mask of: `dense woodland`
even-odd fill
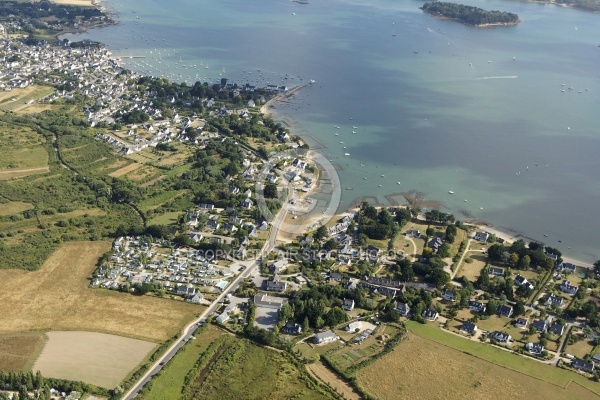
[[[519,19],[517,14],[499,11],[489,11],[476,7],[453,3],[441,2],[427,2],[420,8],[425,12],[435,15],[457,20],[466,24],[475,26],[499,24],[514,24],[518,23]]]

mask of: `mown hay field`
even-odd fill
[[[106,388],[114,388],[140,363],[157,344],[150,342],[95,332],[67,331],[47,332],[48,340],[43,350],[33,366],[34,371],[40,371],[45,377],[59,378],[89,383]]]
[[[404,340],[391,352],[358,372],[357,381],[368,392],[382,400],[391,399],[455,399],[472,398],[486,400],[501,400],[513,398],[566,400],[598,398],[596,394],[577,382],[568,379],[571,374],[575,381],[579,376],[573,373],[542,364],[536,365],[528,365],[529,368],[538,368],[540,375],[549,376],[547,381],[485,360],[448,346],[410,332]],[[506,354],[515,363],[527,364],[537,362],[497,349],[493,349]],[[567,379],[552,384],[550,381],[555,374],[565,374]],[[479,346],[483,349],[491,346],[470,342],[460,338],[456,338],[474,346]],[[454,335],[441,332],[450,338]]]
[[[96,242],[73,242],[64,244],[48,258],[38,271],[30,272],[19,270],[0,270],[0,313],[2,320],[0,327],[0,334],[20,333],[34,331],[55,331],[70,330],[102,332],[150,341],[155,343],[164,341],[172,337],[188,322],[203,311],[204,307],[178,301],[146,296],[139,296],[102,289],[93,289],[88,287],[90,277],[100,256],[110,249],[111,243],[106,241]]]

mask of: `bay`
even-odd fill
[[[600,60],[598,15],[547,4],[491,0],[462,1],[482,8],[516,12],[522,21],[518,26],[480,29],[433,18],[418,9],[422,2],[374,0],[367,2],[337,0],[304,4],[284,1],[246,2],[238,1],[136,0],[105,3],[118,18],[120,24],[68,37],[74,39],[89,38],[103,42],[117,55],[146,57],[124,60],[125,67],[156,76],[165,76],[177,82],[218,81],[223,77],[237,83],[294,85],[317,81],[300,91],[290,103],[277,104],[275,115],[291,124],[293,132],[306,138],[336,165],[343,186],[355,189],[342,192],[342,211],[366,196],[387,205],[386,195],[402,203],[400,192],[418,191],[441,203],[442,209],[463,218],[489,222],[499,229],[518,233],[562,250],[564,254],[589,262],[600,259],[596,206],[600,197],[600,81],[598,71]]]

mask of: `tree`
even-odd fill
[[[513,309],[514,313],[517,316],[522,315],[526,312],[524,302],[520,301],[517,301]]]
[[[309,328],[309,322],[308,317],[306,317],[303,319],[302,326],[302,331],[305,335],[308,332]]]
[[[265,198],[276,198],[277,196],[277,187],[275,184],[271,183],[267,183],[264,188],[264,194]]]
[[[317,229],[313,235],[313,238],[317,241],[319,241],[323,239],[328,236],[328,231],[326,227],[327,226],[322,225]]]
[[[447,243],[443,243],[438,250],[438,256],[443,258],[448,257],[450,257],[450,245]]]
[[[529,255],[525,255],[520,259],[519,264],[519,268],[524,270],[528,270],[530,266],[531,262],[531,259]]]
[[[505,249],[502,245],[498,244],[493,244],[495,245],[490,246],[488,250],[488,256],[490,260],[495,261],[500,261],[502,258],[502,254],[504,253]]]
[[[512,252],[510,255],[509,259],[507,265],[512,268],[518,267],[517,266],[519,262],[519,256],[516,252]]]
[[[487,315],[494,315],[496,312],[497,307],[498,309],[499,303],[497,300],[493,299],[490,300],[489,300],[487,305],[486,312]]]
[[[426,235],[429,237],[433,236],[435,233],[435,229],[432,227],[428,227],[426,230]]]

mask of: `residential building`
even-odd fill
[[[575,369],[581,370],[585,372],[592,373],[594,372],[594,362],[586,362],[580,359],[573,359],[571,362],[570,366]]]
[[[549,322],[548,319],[537,319],[532,322],[533,327],[535,328],[537,332],[541,332],[542,333],[547,331]]]
[[[407,317],[408,317],[410,310],[410,309],[409,305],[401,302],[398,302],[396,305],[396,310],[400,316]]]
[[[486,243],[490,235],[486,232],[476,232],[474,236],[474,239],[480,242]]]
[[[287,288],[287,282],[285,281],[279,281],[275,276],[272,280],[267,280],[265,284],[266,286],[266,290],[269,291],[280,292],[284,292]]]
[[[563,298],[552,293],[547,297],[547,298],[544,303],[545,306],[549,307],[554,306],[558,307],[562,307],[565,305],[564,302]]]
[[[351,311],[353,310],[355,305],[355,301],[352,299],[344,299],[343,304],[343,309],[347,311]]]
[[[478,313],[482,313],[486,311],[486,305],[478,301],[470,300],[469,299],[468,304],[469,309],[473,311]]]
[[[288,299],[280,297],[272,297],[266,294],[256,294],[253,299],[254,302],[257,307],[273,308],[279,310],[284,304],[288,303]]]
[[[515,277],[514,282],[515,284],[519,286],[524,286],[531,290],[533,290],[534,286],[529,282],[521,275],[519,274]]]
[[[507,333],[499,331],[495,331],[489,334],[489,338],[496,341],[500,343],[505,343],[509,344],[512,339],[512,337]]]
[[[477,326],[474,324],[468,321],[466,321],[462,324],[461,329],[461,331],[471,335],[475,333],[477,329]]]
[[[431,239],[428,244],[428,247],[432,249],[435,254],[443,244],[443,242],[441,238],[436,236]]]
[[[511,306],[503,305],[499,305],[496,310],[496,314],[509,318],[511,317],[513,313],[513,309]]]
[[[527,343],[525,347],[528,351],[530,353],[538,356],[541,355],[544,349],[544,348],[541,343],[535,343],[529,342],[531,343]]]
[[[338,337],[333,331],[329,330],[323,332],[315,334],[314,338],[314,342],[317,344],[324,344],[332,342],[338,339]]]
[[[455,291],[447,289],[444,289],[442,292],[441,297],[445,300],[453,302],[455,301]]]
[[[550,326],[549,331],[553,334],[559,336],[560,336],[564,333],[565,327],[565,325],[559,323],[559,322],[556,321]]]
[[[574,295],[576,294],[578,290],[578,286],[571,285],[571,282],[568,280],[564,280],[559,286],[560,290],[570,295]]]
[[[196,292],[196,293],[192,295],[188,295],[186,298],[186,301],[194,304],[198,304],[203,298],[203,296],[200,292]]]
[[[575,273],[576,271],[576,267],[574,264],[565,262],[561,262],[557,267],[557,271],[560,273],[564,271],[566,271],[570,273]]]
[[[282,329],[283,332],[289,334],[294,335],[298,335],[302,333],[302,330],[301,325],[290,320],[291,321],[287,321],[285,325]]]
[[[414,238],[420,238],[421,236],[421,232],[417,230],[407,230],[406,232],[406,236]]]
[[[527,319],[523,318],[517,318],[514,322],[515,326],[522,329],[526,329],[529,323],[529,322]]]
[[[270,264],[269,265],[269,271],[274,274],[277,274],[284,270],[288,264],[288,260],[284,258],[276,261]]]
[[[495,267],[494,268],[493,266],[489,268],[489,272],[491,275],[498,276],[503,276],[505,271],[503,268]]]
[[[428,309],[427,309],[423,311],[422,316],[424,318],[427,320],[431,321],[435,321],[439,316],[439,315],[436,311]]]

